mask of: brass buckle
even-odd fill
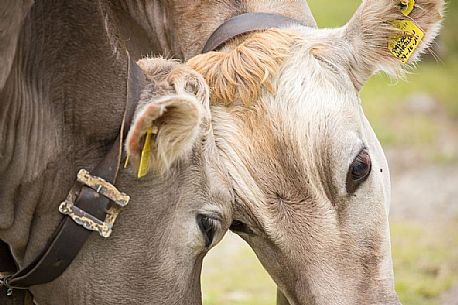
[[[74,201],[76,198],[76,189],[72,188],[65,200],[59,205],[59,212],[69,216],[78,224],[82,226],[88,230],[97,231],[101,236],[106,238],[110,236],[112,231],[113,225],[122,207],[124,207],[128,204],[130,197],[124,193],[120,192],[115,186],[101,178],[90,175],[88,171],[82,168],[77,175],[77,181],[91,188],[100,194],[111,200],[114,204],[107,210],[106,219],[102,221],[74,205]]]

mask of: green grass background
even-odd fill
[[[440,140],[444,132],[458,132],[458,1],[452,0],[448,4],[444,28],[439,43],[444,51],[438,60],[428,56],[415,70],[408,74],[404,80],[394,81],[384,75],[377,75],[368,82],[361,93],[364,110],[384,147],[406,147],[421,151],[425,162],[441,164],[456,164],[458,157],[443,149]],[[458,284],[458,221],[445,224],[426,225],[415,221],[391,219],[392,248],[396,281],[396,289],[404,305],[440,305],[439,296],[453,285]],[[203,287],[205,305],[275,305],[275,285],[260,265],[250,248],[245,246],[237,250],[224,248],[219,250],[224,255],[224,251],[231,252],[230,258],[222,259],[220,254],[215,258],[210,258],[204,262]],[[335,1],[309,0],[310,6],[320,27],[336,27],[346,23],[361,2],[357,0],[339,0]],[[439,105],[441,114],[439,118],[425,113],[406,113],[405,100],[416,94],[431,96]],[[454,133],[452,140],[458,141],[458,134]],[[228,239],[238,238],[229,234]]]

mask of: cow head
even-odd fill
[[[240,38],[221,50],[193,58],[189,64],[204,75],[211,87],[213,124],[220,153],[231,176],[236,198],[231,229],[247,241],[291,304],[400,304],[394,289],[388,218],[390,199],[390,185],[388,165],[381,147],[361,108],[359,90],[367,79],[374,73],[381,70],[395,76],[402,75],[402,52],[413,52],[407,63],[413,63],[437,35],[442,14],[443,0],[418,0],[406,17],[400,10],[406,8],[393,0],[365,0],[348,24],[339,29],[315,29],[297,26],[286,29],[265,31]],[[398,20],[406,20],[423,31],[425,35],[414,52],[400,48],[396,58],[387,47],[394,41],[411,38],[402,33]]]
[[[229,190],[229,181],[218,157],[210,116],[208,87],[202,77],[187,66],[168,60],[152,58],[138,61],[150,82],[143,92],[131,127],[125,145],[132,171],[129,181],[132,198],[145,209],[145,220],[131,219],[141,225],[145,244],[143,249],[149,252],[151,273],[145,283],[152,299],[161,300],[160,303],[175,303],[178,298],[188,304],[201,304],[200,275],[202,259],[210,248],[220,241],[230,224],[231,215],[230,204],[232,196]],[[150,155],[145,157],[145,143],[150,140]],[[144,175],[140,180],[132,181],[132,175],[138,177]],[[137,237],[133,241],[132,248],[139,244]],[[127,215],[125,221],[132,222]],[[148,139],[149,130],[153,132]]]
[[[220,240],[231,224],[231,205],[232,197],[229,180],[219,161],[210,117],[208,87],[201,76],[188,67],[171,60],[150,58],[138,62],[147,77],[148,85],[144,88],[125,142],[125,149],[129,159],[126,169],[120,171],[116,186],[131,196],[128,208],[124,209],[116,222],[113,233],[109,239],[101,240],[98,236],[86,243],[78,256],[64,273],[54,282],[31,289],[38,304],[105,304],[109,303],[124,304],[201,304],[200,274],[202,260],[207,252]],[[62,293],[49,293],[57,287],[65,287]],[[149,149],[145,149],[145,142],[149,144]]]

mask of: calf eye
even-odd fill
[[[201,214],[196,215],[196,220],[205,240],[205,245],[207,248],[212,244],[214,236],[216,232],[218,224],[217,220],[208,216]]]
[[[371,161],[370,156],[366,148],[363,148],[358,154],[350,166],[347,174],[346,185],[347,192],[351,194],[355,192],[362,183],[366,180],[369,175],[371,171]]]

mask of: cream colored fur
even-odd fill
[[[222,51],[201,55],[187,63],[203,74],[211,89],[212,121],[218,149],[231,178],[236,197],[234,218],[239,225],[233,228],[253,249],[291,305],[315,304],[320,305],[399,305],[394,286],[388,219],[390,200],[390,182],[388,165],[382,149],[362,110],[358,94],[363,84],[374,72],[382,70],[396,76],[402,75],[403,66],[387,51],[388,38],[397,31],[392,25],[393,20],[405,18],[393,0],[366,0],[347,25],[341,28],[320,30],[298,26],[280,30],[271,30],[251,35],[243,42],[235,40]],[[408,63],[413,64],[426,49],[437,34],[442,19],[443,1],[433,0],[419,0],[410,18],[425,31],[425,39]],[[368,149],[372,168],[366,181],[353,193],[348,192],[346,181],[350,166],[362,149]],[[267,87],[261,72],[265,67],[265,61],[270,70],[278,72],[269,76]],[[243,53],[262,60],[267,54],[276,60],[241,61]],[[266,37],[286,38],[285,43],[279,45]]]
[[[354,85],[359,89],[372,74],[378,71],[383,71],[398,78],[408,66],[403,66],[389,51],[387,47],[389,38],[400,31],[392,25],[393,20],[412,19],[426,35],[409,61],[410,65],[419,60],[420,55],[426,51],[440,30],[444,7],[444,0],[417,0],[414,11],[407,17],[402,14],[398,5],[398,1],[390,0],[365,0],[347,25],[341,28],[320,30],[310,29],[305,40],[290,29],[273,29],[248,35],[248,38],[234,40],[220,52],[211,52],[197,56],[189,60],[187,64],[202,74],[208,83],[212,91],[211,100],[213,104],[226,105],[241,102],[245,107],[258,100],[260,93],[263,88],[274,94],[272,83],[284,60],[295,46],[307,43],[310,47],[308,51],[332,69],[345,71],[334,71],[349,73]]]

